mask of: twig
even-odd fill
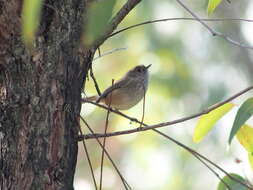
[[[143,86],[144,95],[143,100],[143,104],[142,113],[142,117],[140,125],[140,129],[141,128],[144,121],[145,109],[145,99],[146,95],[145,91],[145,87]]]
[[[249,49],[253,49],[253,46],[246,45],[236,41],[227,36],[225,36],[225,35],[215,31],[216,30],[214,30],[201,19],[189,8],[180,0],[176,0],[181,6],[195,18],[214,36],[218,36],[235,45],[240,47]]]
[[[93,63],[94,62],[98,59],[103,57],[107,55],[109,55],[115,52],[125,50],[128,48],[115,48],[115,49],[108,51],[102,54],[101,54],[93,59]]]
[[[231,179],[250,189],[251,190],[253,190],[253,188],[241,181],[231,175],[219,166],[210,160],[206,157],[194,150],[180,142],[169,136],[163,133],[156,129],[154,129],[152,130],[159,134],[163,136],[176,144],[186,150],[192,154],[196,157],[196,156],[201,158],[218,169],[226,175]]]
[[[74,111],[73,113],[69,104],[66,104],[63,109],[65,111],[70,114],[71,119],[77,123],[78,129],[81,135],[83,135],[80,124],[80,119],[79,115],[77,118],[76,115],[74,113]],[[97,190],[97,186],[95,178],[94,172],[90,158],[87,147],[85,143],[85,139],[82,140],[83,144],[83,145],[85,152],[88,162],[91,172],[92,177],[94,184],[96,190]]]
[[[190,153],[197,159],[211,171],[222,183],[226,186],[228,190],[232,190],[229,185],[225,182],[225,180],[221,178],[219,174],[210,166],[208,164],[195,154],[191,152]]]
[[[128,0],[124,5],[112,19],[109,24],[106,31],[105,32],[93,45],[93,46],[95,49],[97,48],[104,43],[104,42],[108,37],[117,27],[121,22],[128,14],[141,0]]]
[[[101,91],[100,90],[97,82],[93,72],[92,63],[90,66],[90,75],[94,83],[94,85],[99,96],[101,95]]]
[[[103,169],[104,157],[104,153],[106,141],[106,137],[104,137],[103,140],[103,146],[101,159],[101,163],[100,178],[100,184],[99,189],[102,190],[102,185]],[[106,120],[104,134],[108,133],[107,132],[109,120],[110,108],[111,106],[112,96],[113,93],[110,93],[109,102],[108,108],[109,108],[107,111]],[[112,88],[114,84],[114,80],[112,80]]]
[[[92,79],[96,90],[98,95],[100,96],[101,94],[101,92],[98,84],[94,74],[93,72],[93,68],[91,63],[90,65],[90,70],[89,68],[90,72],[90,75]],[[116,48],[114,49],[109,51],[104,53],[105,54],[101,54],[100,49],[99,50],[99,56],[97,56],[97,57],[93,59],[93,62],[98,59],[102,57],[113,53],[117,51],[126,50],[126,48]]]
[[[168,18],[153,20],[143,22],[133,25],[123,28],[115,32],[108,36],[109,37],[115,36],[116,35],[122,32],[139,26],[161,22],[174,21],[178,20],[195,21],[199,21],[195,18],[191,18],[180,17],[176,18]],[[209,22],[213,21],[217,22],[226,21],[240,21],[249,22],[253,22],[253,20],[249,19],[231,18],[220,18],[222,19],[217,18],[211,19],[207,19],[201,18],[200,20]]]
[[[131,189],[130,185],[127,182],[124,178],[114,162],[107,150],[103,147],[102,143],[100,142],[98,138],[95,139],[99,145],[104,151],[107,157],[110,161],[114,168],[118,174],[126,190]],[[81,119],[91,133],[94,134],[94,132],[85,119],[81,116],[80,117]]]
[[[92,177],[94,184],[96,190],[98,189],[97,186],[97,184],[95,178],[94,172],[90,158],[89,154],[85,141],[85,139],[83,140],[82,141],[85,152],[88,162],[91,172]],[[79,121],[77,120],[78,125],[79,127],[79,131],[82,136],[83,134],[83,133],[81,129],[81,127]]]
[[[165,134],[154,128],[151,128],[152,130],[168,139],[172,141],[181,147],[185,149],[193,154],[193,153],[203,159],[217,168],[233,180],[238,182],[247,187],[250,189],[252,189],[252,188],[232,176],[227,172],[223,169],[213,162],[209,160],[209,159],[190,148]],[[253,89],[253,86],[251,86],[241,91],[227,99],[221,102],[210,107],[205,111],[194,115],[201,115],[206,114],[215,109],[234,99],[252,89]],[[101,105],[93,102],[89,102],[91,103],[105,109],[110,109],[110,111],[115,113],[132,121],[136,122],[140,124],[141,122],[145,127],[139,128],[138,127],[136,132],[140,131],[149,127],[151,127],[146,124],[139,121],[135,118],[130,117],[121,112],[120,111],[109,108],[107,106]],[[100,134],[91,134],[93,135],[88,135],[84,136],[81,138],[79,139],[86,138],[95,138],[102,137],[102,135]],[[111,134],[114,134],[109,136],[115,136],[116,133],[121,133],[126,131],[120,131],[118,132],[111,133]],[[184,118],[177,120],[171,122],[173,122],[181,120],[184,120],[185,122],[185,118]],[[107,137],[108,135],[109,133],[107,133]]]
[[[101,56],[101,52],[100,47],[98,47],[98,52],[100,58]]]
[[[185,149],[190,152],[190,153],[203,159],[218,169],[225,174],[231,179],[238,182],[239,183],[245,186],[246,186],[252,190],[252,188],[242,182],[236,178],[235,178],[232,176],[227,172],[219,166],[204,156],[187,146],[183,144],[169,136],[163,133],[156,129],[151,129],[155,132],[170,140],[179,146]],[[128,119],[131,121],[138,122],[136,123],[141,123],[140,121],[135,118],[128,116],[121,112],[117,110],[114,110],[110,108],[110,111]],[[108,107],[101,105],[97,105],[100,107],[107,110],[108,108]],[[143,124],[144,126],[148,126],[144,123]],[[99,137],[95,137],[96,139]],[[244,92],[246,90],[245,88]],[[242,92],[243,91],[239,92],[242,93]],[[93,135],[95,135],[94,132]]]
[[[253,89],[253,86],[251,86],[241,91],[229,98],[219,103],[215,104],[207,109],[199,113],[195,114],[185,117],[172,121],[161,123],[160,123],[153,125],[148,125],[144,123],[141,124],[145,126],[146,127],[137,128],[128,130],[120,131],[104,134],[90,134],[86,135],[79,139],[85,138],[86,139],[98,138],[103,137],[107,137],[116,136],[134,133],[148,130],[158,128],[176,124],[184,122],[191,119],[196,118],[202,115],[207,114],[212,111],[221,106],[227,103],[245,93],[252,89]],[[140,124],[141,122],[134,118],[132,118],[116,110],[110,108],[110,111],[116,113],[117,113],[122,116],[127,118]],[[108,109],[108,107],[100,104],[83,99],[83,102],[87,102],[103,108],[106,109]]]

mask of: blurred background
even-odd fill
[[[101,47],[101,54],[116,48],[127,48],[97,59],[93,65],[94,73],[102,91],[111,84],[112,79],[118,80],[132,67],[142,64],[146,65],[151,64],[150,73],[150,84],[146,96],[145,124],[153,124],[178,119],[201,111],[210,106],[229,97],[252,84],[253,74],[253,55],[252,50],[237,47],[218,37],[213,37],[202,25],[195,21],[170,21],[146,25],[123,32],[107,40]],[[219,179],[190,154],[168,140],[152,131],[138,133],[108,138],[106,142],[106,148],[116,163],[123,175],[134,190],[209,190],[216,189]],[[158,129],[203,154],[230,173],[237,173],[249,179],[253,179],[252,171],[247,161],[247,153],[235,138],[230,146],[228,146],[228,137],[237,107],[221,120],[202,142],[198,144],[193,143],[192,138],[193,132],[197,119]],[[145,0],[140,3],[126,18],[118,29],[144,21],[164,18],[191,17],[188,13],[174,1],[168,0]],[[208,1],[194,1],[187,0],[183,1],[201,18],[253,18],[253,2],[246,0],[235,1],[231,0],[230,4],[224,0],[214,13],[208,17],[206,10]],[[208,22],[210,27],[236,40],[253,46],[253,22],[225,21],[223,22]],[[79,143],[78,165],[76,170],[75,185],[76,190],[90,190],[94,189],[86,157],[81,143]],[[81,114],[96,132],[104,132],[106,111],[89,104],[84,104]],[[103,184],[103,190],[119,190],[124,189],[119,177],[109,161],[105,157]],[[101,156],[101,150],[95,140],[86,140],[97,179],[99,179]],[[109,131],[116,131],[130,129],[140,126],[138,125],[111,113],[109,120]],[[123,113],[141,120],[142,112],[142,103]],[[86,84],[86,96],[97,94],[93,83],[90,77]],[[239,106],[247,97],[252,96],[252,91],[232,101]],[[114,8],[115,12],[124,4],[126,0],[119,0]],[[88,133],[83,124],[83,132]],[[240,160],[240,163],[236,162],[236,158]],[[250,120],[248,124],[253,124]]]

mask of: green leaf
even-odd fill
[[[226,176],[222,178],[225,183],[230,187],[230,190],[247,190],[247,188],[241,184],[236,181],[232,179],[228,176]],[[231,173],[230,172],[230,176],[231,176],[244,183],[246,183],[246,180],[244,178],[237,174]],[[221,181],[220,181],[218,185],[217,190],[228,190],[228,189],[225,184]]]
[[[24,0],[22,11],[22,38],[25,45],[30,46],[33,44],[37,30],[39,25],[41,12],[43,0]]]
[[[113,12],[113,8],[116,2],[116,0],[102,0],[104,1],[95,2],[92,4],[90,6],[88,10],[87,17],[87,23],[84,29],[84,35],[82,36],[83,44],[84,42],[87,46],[88,45],[94,42],[100,35],[104,33],[106,29]]]
[[[209,113],[202,116],[201,117],[196,126],[194,131],[193,140],[195,142],[200,142],[212,128],[214,125],[218,120],[232,109],[234,105],[233,103],[227,103],[222,106],[221,106],[214,110]]]
[[[253,98],[250,98],[244,102],[239,109],[237,113],[231,130],[229,138],[229,144],[230,144],[233,138],[243,124],[252,116],[253,112]]]
[[[252,171],[253,169],[253,156],[252,152],[250,153],[248,153],[248,159],[251,166]]]
[[[241,145],[250,153],[252,153],[253,151],[253,128],[248,125],[244,124],[245,125],[242,125],[240,129],[238,131],[236,135],[237,138]]]
[[[212,14],[213,12],[222,1],[223,0],[210,0],[208,1],[208,5],[207,9],[208,15]]]

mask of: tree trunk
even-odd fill
[[[0,0],[0,184],[1,190],[21,190],[32,189],[37,190],[66,189],[68,190],[73,189],[73,181],[75,170],[78,149],[77,144],[78,127],[78,122],[77,118],[80,111],[80,97],[82,88],[85,81],[88,65],[93,55],[91,51],[86,51],[81,65],[78,53],[83,22],[82,16],[85,11],[85,1],[77,0],[68,0],[56,1],[48,0],[44,2],[40,27],[36,40],[36,45],[31,52],[24,48],[20,35],[21,27],[21,12],[22,2],[17,0]]]

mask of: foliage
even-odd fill
[[[105,0],[107,1],[102,1],[98,3],[95,2],[91,4],[88,10],[88,12],[86,16],[87,18],[87,24],[84,29],[83,38],[82,36],[83,43],[87,45],[91,45],[100,35],[104,33],[107,28],[108,24],[113,12],[113,8],[116,2],[116,0]]]
[[[220,181],[218,186],[217,189],[218,190],[247,190],[247,188],[246,187],[242,185],[238,182],[230,178],[230,177],[231,176],[236,179],[242,182],[246,182],[246,180],[244,178],[237,174],[231,173],[230,172],[229,176],[226,176],[221,179],[224,181]],[[228,185],[229,187],[229,189],[225,186]],[[224,184],[225,182],[226,184],[226,185]]]
[[[34,41],[36,33],[38,29],[39,24],[41,15],[41,11],[43,3],[43,0],[24,0],[22,12],[22,38],[25,44],[29,47],[31,47]]]
[[[231,110],[234,106],[234,104],[232,103],[228,103],[222,106],[221,106],[207,114],[203,115],[199,120],[198,123],[195,128],[193,137],[193,141],[196,142],[200,142],[212,128],[217,121],[223,116]]]
[[[209,0],[208,3],[207,11],[209,15],[212,14],[217,7],[222,1],[223,0]]]
[[[230,144],[232,140],[235,135],[240,128],[253,114],[253,98],[250,98],[244,102],[239,109],[235,118],[230,134],[229,138],[229,142]]]
[[[247,150],[248,154],[248,159],[250,164],[253,170],[253,128],[248,125],[244,124],[238,131],[236,136],[238,140],[245,149]]]

